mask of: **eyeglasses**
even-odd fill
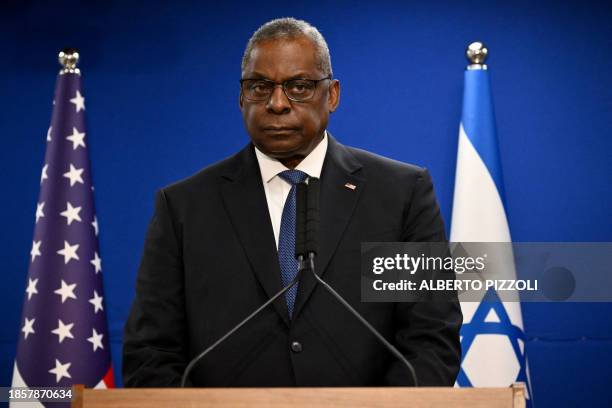
[[[240,82],[242,92],[246,98],[251,101],[267,101],[270,97],[277,86],[281,86],[288,99],[297,102],[303,102],[309,100],[314,96],[318,83],[332,78],[329,76],[324,78],[316,80],[308,79],[292,79],[279,83],[266,79],[241,79]]]

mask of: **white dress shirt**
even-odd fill
[[[289,169],[279,161],[266,155],[255,147],[255,151],[259,166],[274,234],[277,248],[278,248],[280,228],[284,205],[291,188],[291,184],[278,176],[278,174]],[[325,132],[324,137],[310,154],[303,159],[295,169],[305,172],[310,177],[320,178],[322,168],[328,145],[327,131]]]

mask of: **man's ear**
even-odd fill
[[[328,108],[330,113],[335,111],[339,105],[340,97],[340,82],[336,79],[332,79],[332,83],[329,87],[328,98]]]
[[[243,95],[242,90],[239,94],[239,106],[242,111],[244,101],[243,100]]]

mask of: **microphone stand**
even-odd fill
[[[315,280],[319,283],[331,294],[377,338],[386,348],[408,368],[414,382],[414,386],[418,386],[417,376],[413,366],[398,349],[388,341],[358,312],[338,293],[326,282],[316,274],[314,260],[316,255],[318,228],[319,221],[318,216],[318,179],[311,179],[307,190],[304,184],[300,186],[297,202],[296,248],[298,264],[298,271],[291,283],[282,289],[197,356],[190,361],[183,374],[180,387],[185,388],[189,375],[197,363],[253,318],[287,291],[298,283],[302,272],[310,269]],[[308,206],[306,202],[306,190],[313,192],[308,195]],[[304,253],[308,255],[308,259],[304,259]],[[309,225],[307,229],[305,224]]]

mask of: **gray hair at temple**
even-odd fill
[[[305,21],[289,17],[272,20],[264,24],[256,30],[249,40],[246,47],[242,60],[241,69],[243,73],[250,58],[251,53],[256,44],[265,40],[288,39],[292,40],[301,37],[306,37],[312,41],[317,51],[319,68],[327,75],[333,77],[330,54],[328,46],[324,38],[317,28]]]

